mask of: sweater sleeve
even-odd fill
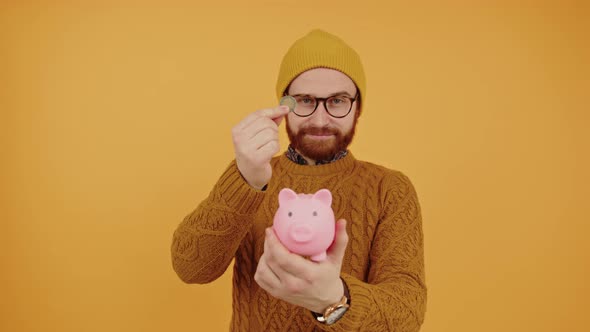
[[[415,189],[409,179],[401,173],[386,181],[384,208],[377,227],[370,254],[370,266],[367,283],[343,272],[341,276],[350,290],[350,308],[341,319],[332,325],[325,325],[316,321],[316,325],[323,331],[380,331],[413,332],[419,331],[425,316],[427,289],[425,283],[422,221],[420,207]]]
[[[188,214],[178,226],[173,235],[171,250],[173,267],[180,279],[187,283],[207,283],[215,280],[225,272],[245,236],[250,229],[256,212],[265,196],[264,192],[256,190],[249,185],[242,176],[237,167],[235,160],[233,160],[216,183],[207,198],[200,203],[195,210]]]

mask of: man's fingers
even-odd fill
[[[271,109],[264,109],[257,112],[258,115],[264,117],[268,118],[274,121],[277,126],[277,127],[281,124],[282,120],[289,112],[289,107],[287,106],[282,105]]]
[[[280,146],[278,140],[278,139],[274,140],[271,140],[267,142],[259,148],[256,152],[263,156],[265,156],[265,160],[268,159],[269,163],[275,154],[277,154],[280,150]]]
[[[275,119],[285,115],[289,113],[289,107],[287,106],[282,105],[274,108],[263,109],[256,112],[259,116],[268,117],[266,118]]]
[[[270,129],[265,129],[257,134],[255,137],[251,138],[249,142],[248,143],[252,149],[254,151],[259,149],[263,146],[269,142],[274,140],[278,141],[279,138],[277,133],[273,131]]]
[[[336,263],[340,263],[343,259],[344,255],[348,242],[348,235],[346,231],[346,219],[339,219],[336,224],[336,232],[334,241],[331,246],[328,250],[328,259],[329,259]]]
[[[275,289],[281,286],[281,282],[278,276],[272,271],[268,265],[266,260],[266,256],[263,254],[258,264],[256,272],[254,276],[255,281],[263,288],[267,290]]]
[[[248,115],[239,123],[233,128],[237,131],[241,131],[245,129],[250,125],[261,118],[266,118],[274,121],[277,126],[281,123],[282,119],[285,115],[289,113],[289,108],[286,106],[277,106],[279,107],[259,110]]]
[[[308,275],[309,271],[309,262],[299,255],[289,252],[278,239],[270,227],[266,230],[267,234],[265,240],[265,250],[268,250],[269,254],[267,261],[268,265],[277,273],[283,282],[283,273],[293,276],[299,279],[309,280],[311,277]]]
[[[242,155],[246,155],[251,158],[257,158],[257,160],[264,160],[268,159],[268,162],[280,149],[279,140],[279,136],[276,130],[268,127],[265,127],[254,136],[245,140],[240,140],[240,147],[239,151]]]
[[[248,136],[246,138],[250,139],[255,136],[262,131],[267,130],[271,130],[278,134],[279,129],[275,122],[267,118],[263,117],[259,117],[252,122],[245,128],[244,127],[244,132],[247,132]]]
[[[276,123],[277,127],[280,126],[281,122],[282,124],[282,121],[286,115],[282,115],[277,118],[275,118],[272,120]]]

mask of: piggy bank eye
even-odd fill
[[[313,216],[317,216],[317,211],[313,211]]]
[[[290,217],[292,216],[292,212],[290,210],[288,213],[289,218]]]

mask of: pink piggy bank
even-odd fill
[[[305,256],[310,256],[311,260],[318,262],[326,259],[326,251],[333,242],[335,235],[335,220],[334,213],[331,207],[332,199],[331,192],[327,189],[322,189],[313,194],[298,194],[288,188],[283,188],[279,194],[279,207],[274,217],[273,224],[274,231],[281,243],[290,251],[297,254]]]

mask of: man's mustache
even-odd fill
[[[300,130],[301,134],[316,135],[337,135],[340,133],[338,129],[330,127],[305,127],[307,128],[303,128]]]

